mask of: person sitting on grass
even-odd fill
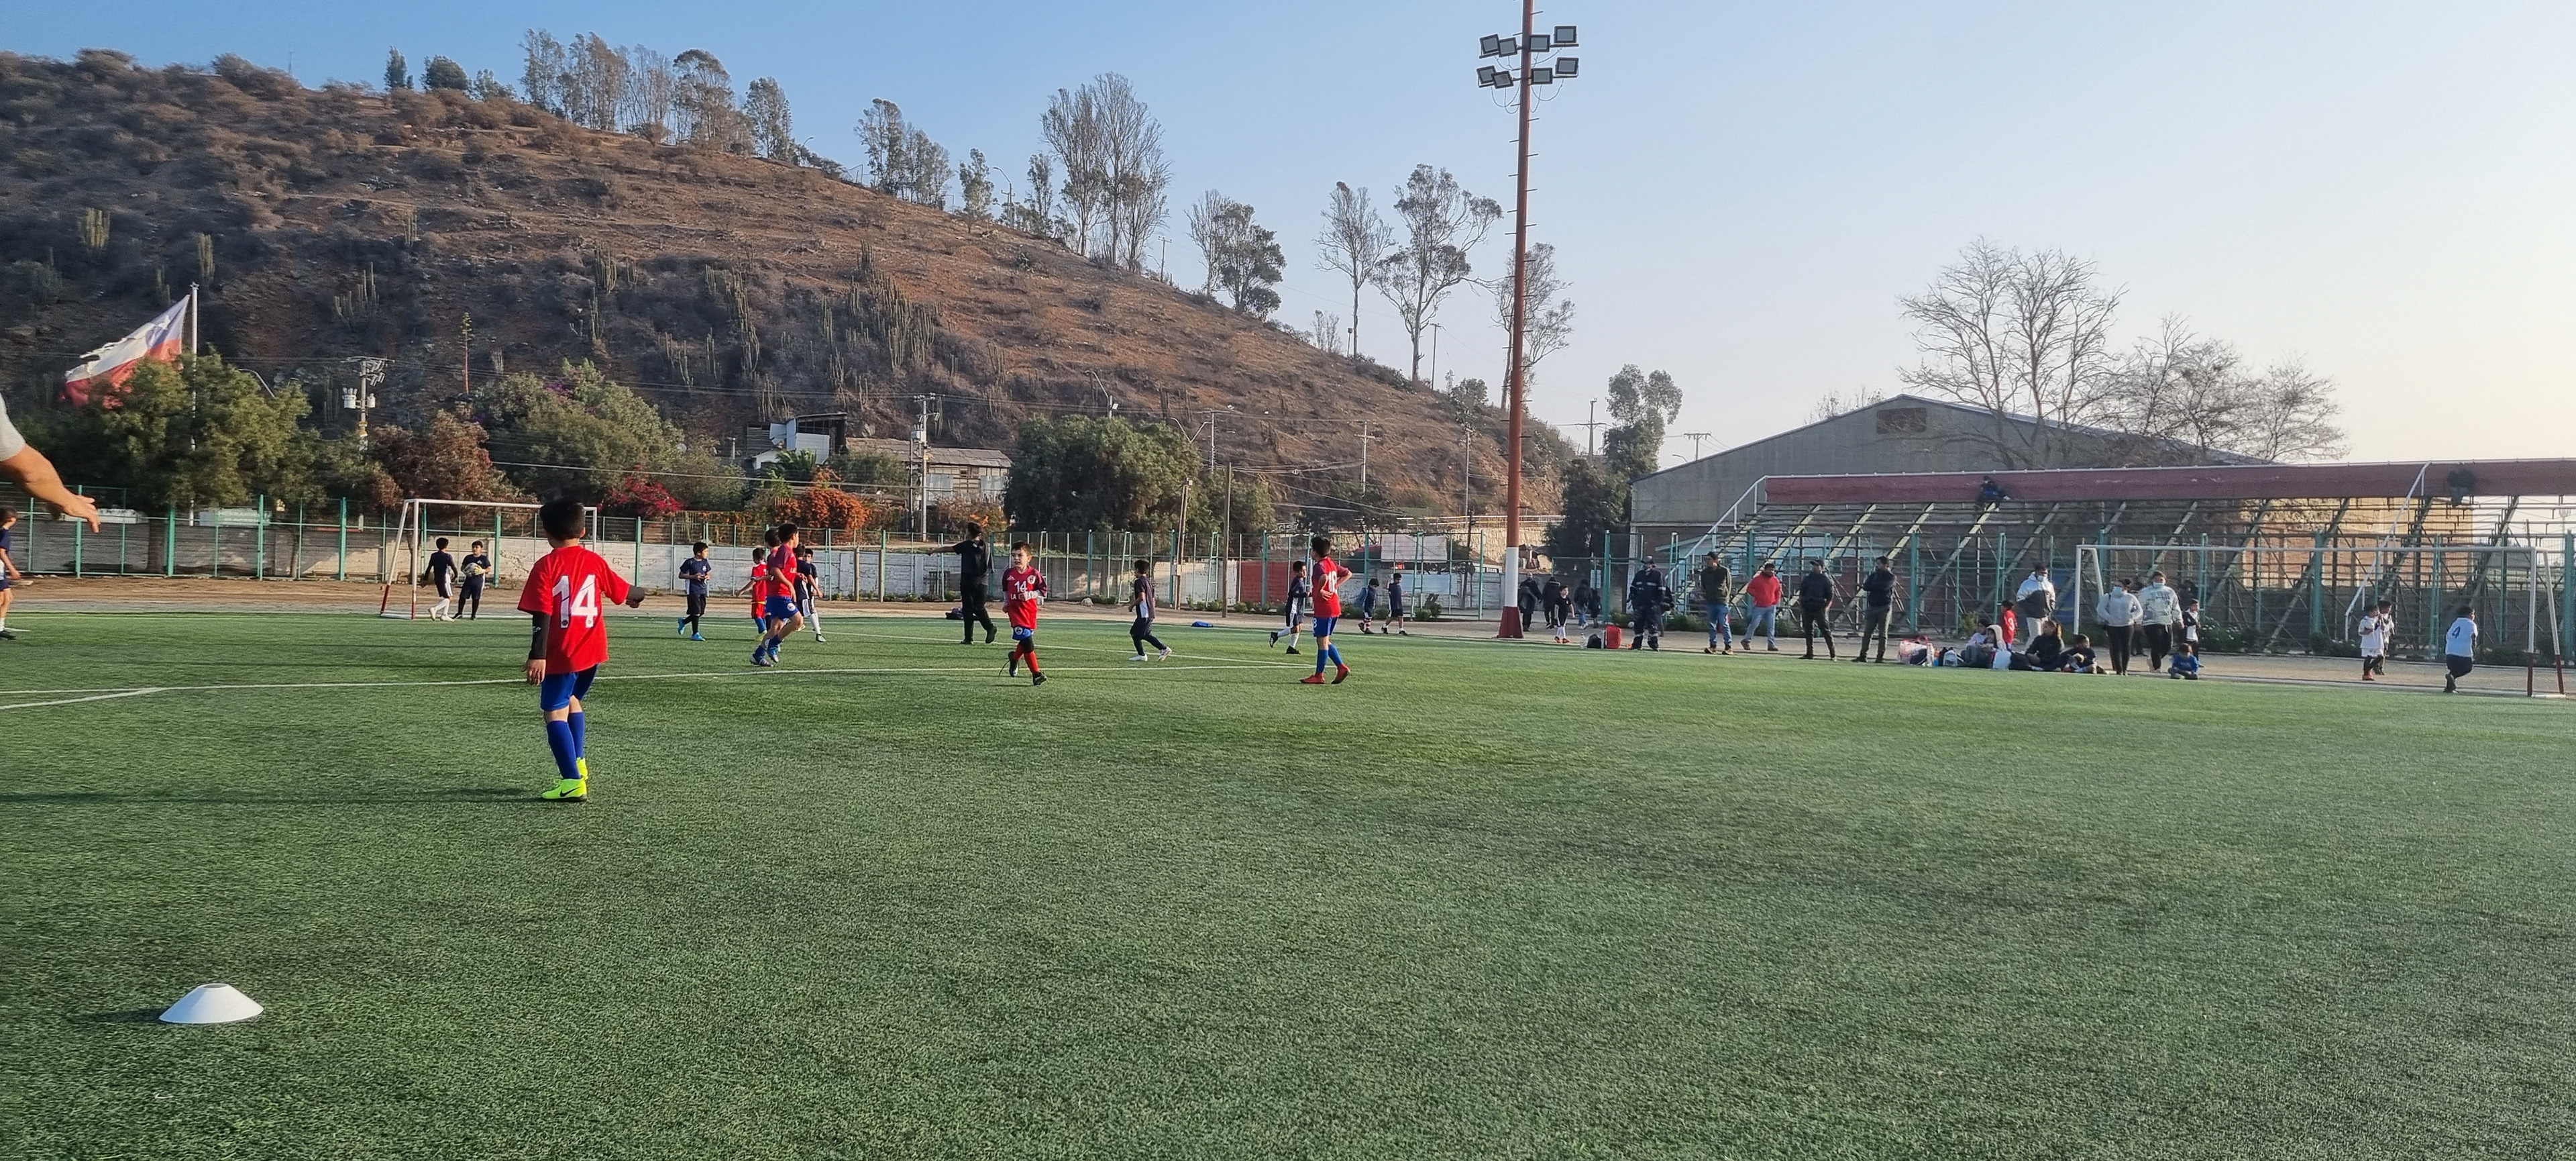
[[[2043,618],[2036,623],[2036,629],[2026,650],[2016,653],[2010,668],[2015,670],[2045,672],[2055,671],[2063,659],[2065,651],[2060,626],[2052,619]]]
[[[1970,636],[1959,651],[1961,667],[1980,668],[1990,667],[1999,647],[1998,631],[1992,617],[1981,617],[1978,628]]]
[[[2100,666],[2088,635],[2077,634],[2065,652],[2058,668],[2061,672],[2084,674],[2099,672]]]
[[[2185,643],[2176,647],[2178,651],[2172,656],[2168,664],[2169,676],[2174,679],[2197,680],[2199,675],[2201,666],[2194,646]]]

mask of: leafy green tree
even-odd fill
[[[381,429],[373,449],[374,458],[400,496],[468,500],[517,501],[527,496],[495,467],[488,449],[486,429],[469,419],[444,410],[435,413],[419,431],[394,426]]]
[[[831,458],[828,466],[836,477],[846,483],[867,486],[902,486],[909,482],[909,470],[901,459],[883,453],[868,451],[846,451]]]
[[[681,457],[682,433],[645,399],[586,364],[564,365],[554,381],[521,372],[479,386],[471,403],[488,431],[495,461],[516,485],[543,496],[569,495],[595,504],[623,477],[636,470],[665,471]]]
[[[464,69],[456,62],[444,56],[432,56],[425,64],[423,75],[423,87],[429,90],[446,90],[465,91],[469,89],[469,79]]]
[[[413,85],[407,69],[407,62],[403,54],[397,48],[390,48],[384,73],[385,86],[388,91],[409,90]]]
[[[1603,534],[1624,525],[1630,492],[1624,478],[1614,478],[1589,458],[1578,457],[1568,464],[1563,476],[1562,517],[1547,526],[1543,538],[1544,551],[1554,561],[1565,562],[1597,556],[1601,550]]]
[[[1183,485],[1198,476],[1198,453],[1186,434],[1169,425],[1075,415],[1056,419],[1032,418],[1022,424],[1004,504],[1015,527],[1052,530],[1146,531],[1169,527],[1180,513]]]
[[[1604,459],[1620,483],[1658,470],[1660,452],[1669,423],[1678,416],[1683,397],[1671,376],[1662,370],[1644,374],[1638,366],[1630,363],[1609,379],[1607,395],[1610,413],[1617,424],[1604,437]]]
[[[1273,233],[1254,222],[1254,208],[1211,189],[1188,213],[1189,235],[1204,253],[1207,270],[1206,289],[1225,289],[1238,312],[1264,318],[1281,304],[1274,287],[1284,277],[1281,267],[1285,259]]]
[[[255,376],[207,356],[186,360],[182,366],[150,361],[139,367],[120,393],[107,393],[68,416],[67,463],[83,463],[98,482],[125,487],[146,509],[238,505],[260,495],[294,504],[321,498],[314,476],[314,440],[297,425],[310,406],[301,390],[268,391]]]
[[[1191,494],[1191,511],[1188,527],[1192,534],[1205,534],[1222,530],[1231,535],[1257,534],[1272,527],[1276,519],[1276,503],[1267,483],[1259,477],[1243,473],[1235,474],[1229,498],[1224,473],[1217,473],[1200,481]]]

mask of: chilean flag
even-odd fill
[[[183,350],[187,313],[194,299],[185,296],[160,315],[131,334],[86,354],[81,364],[66,373],[62,397],[74,405],[85,405],[95,392],[110,391],[122,386],[140,363],[149,359],[176,363]]]

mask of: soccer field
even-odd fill
[[[1043,689],[1001,676],[1002,647],[959,648],[947,621],[841,617],[755,673],[746,623],[694,645],[653,615],[618,616],[612,664],[591,698],[592,802],[535,802],[552,779],[515,615],[450,626],[337,615],[21,613],[0,656],[7,755],[0,780],[0,1154],[11,1157],[806,1158],[2538,1157],[2576,1151],[2576,900],[2566,704],[2363,690],[1929,670],[1346,636],[1350,684],[1308,688],[1257,631],[1165,629],[1180,660],[1131,665],[1122,623],[1050,620]],[[189,986],[230,980],[269,1009],[244,1025],[165,1027],[151,1017]]]

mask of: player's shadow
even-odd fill
[[[155,1007],[113,1011],[74,1014],[66,1019],[70,1023],[84,1025],[131,1025],[156,1023],[164,1008]]]
[[[165,804],[277,806],[517,804],[521,802],[542,802],[526,787],[457,787],[405,793],[302,795],[212,792],[183,793],[80,791],[29,792],[0,792],[0,806],[147,805]]]

